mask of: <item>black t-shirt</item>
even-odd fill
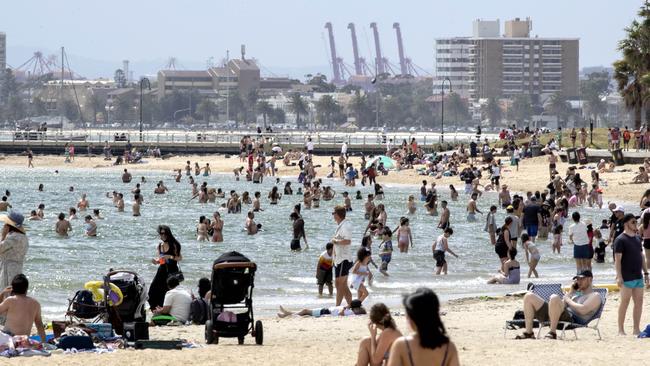
[[[616,217],[617,216],[613,214],[610,218],[610,222],[612,226],[614,233],[613,239],[614,238],[615,239],[620,235],[622,234],[624,230],[624,226],[623,222]]]
[[[477,145],[473,140],[470,144],[470,154],[472,157],[476,157],[477,155]]]
[[[473,181],[475,177],[474,173],[471,170],[467,172],[466,173],[464,177],[464,182],[467,184],[472,184]]]
[[[623,278],[623,281],[631,281],[641,279],[643,278],[642,273],[643,263],[644,257],[643,257],[641,241],[638,236],[630,236],[624,233],[617,237],[614,243],[614,250],[616,254],[620,253],[622,254],[621,265],[621,274]]]
[[[294,239],[299,239],[304,236],[304,220],[301,218],[299,218],[294,221],[293,226],[293,235]]]
[[[534,225],[538,225],[538,219],[537,215],[540,210],[540,206],[536,204],[530,204],[523,209],[523,225],[526,226]]]

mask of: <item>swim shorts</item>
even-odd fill
[[[445,263],[446,265],[445,252],[443,251],[437,250],[433,252],[433,257],[436,262],[436,267],[442,267]]]
[[[352,268],[353,264],[349,261],[345,260],[335,266],[335,276],[336,278],[348,276],[351,268]]]
[[[317,271],[317,275],[316,276],[317,280],[317,284],[320,285],[330,284],[331,286],[332,280],[332,273],[331,269],[329,270],[324,270],[319,268]]]
[[[526,227],[527,232],[530,237],[536,237],[538,233],[538,225],[530,225]]]
[[[624,287],[629,288],[644,288],[644,281],[641,277],[641,279],[632,280],[630,281],[626,281],[623,283]]]
[[[591,255],[590,247],[588,244],[586,245],[574,245],[573,256],[574,259],[589,259],[591,258],[590,253]]]
[[[301,248],[300,240],[298,239],[292,239],[290,245],[290,249],[293,250],[300,250]]]

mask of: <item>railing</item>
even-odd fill
[[[263,133],[259,136],[256,131],[200,131],[194,132],[158,130],[143,132],[143,142],[139,142],[139,130],[83,130],[34,132],[0,130],[0,142],[9,141],[16,143],[40,143],[44,144],[55,143],[91,143],[99,145],[107,141],[112,144],[125,144],[128,140],[134,145],[197,144],[219,144],[238,145],[243,136],[251,136],[255,138],[262,136],[267,142],[276,142],[281,145],[303,146],[310,136],[315,146],[324,145],[339,145],[345,142],[353,146],[378,145],[386,146],[387,141],[392,139],[391,146],[400,146],[405,139],[408,144],[414,137],[419,145],[431,145],[440,142],[440,134],[432,132],[392,132],[384,133],[359,131],[361,132],[306,131]],[[445,133],[445,141],[449,143],[468,142],[475,137],[475,133],[465,132]],[[497,139],[497,134],[482,134],[481,139],[487,138],[492,141]]]

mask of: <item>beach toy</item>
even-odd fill
[[[174,321],[178,320],[173,316],[169,315],[156,315],[151,318],[151,320],[155,325],[160,326],[165,325],[173,321]]]
[[[100,302],[104,300],[104,281],[90,281],[84,284],[84,288],[90,291],[93,295],[93,300],[96,302]],[[118,306],[122,303],[123,299],[123,295],[119,287],[112,283],[109,283],[109,288],[110,288],[108,296],[110,306]]]

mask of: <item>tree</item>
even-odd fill
[[[47,110],[46,103],[38,96],[37,96],[32,99],[31,104],[29,110],[29,115],[32,116],[38,116],[47,115]]]
[[[227,118],[230,119],[234,119],[237,127],[239,125],[239,121],[243,118],[242,114],[244,113],[244,102],[240,94],[236,92],[229,94],[228,101],[229,101],[228,106],[229,112]],[[224,108],[225,110],[225,105]]]
[[[308,75],[309,78],[311,76],[307,84],[314,86],[313,92],[318,92],[327,93],[336,91],[336,85],[327,82],[327,77],[321,74],[317,74],[312,76]]]
[[[617,49],[622,52],[622,58],[614,63],[614,78],[617,83],[617,87],[619,92],[623,98],[627,107],[634,109],[635,123],[635,130],[641,127],[644,102],[650,98],[648,91],[650,75],[650,2],[646,0],[637,14],[641,17],[640,21],[634,20],[630,26],[625,28],[626,38],[620,41]]]
[[[286,121],[286,116],[285,111],[281,108],[274,108],[271,114],[271,122],[274,124],[284,124]]]
[[[88,102],[86,107],[92,115],[92,120],[96,125],[97,121],[97,115],[101,113],[104,117],[103,120],[106,121],[105,110],[106,100],[93,91],[91,91]]]
[[[205,98],[197,105],[197,113],[203,116],[203,119],[207,127],[211,119],[215,114],[218,114],[218,109],[216,104],[212,100]]]
[[[115,119],[121,121],[122,123],[127,120],[132,116],[133,105],[131,100],[127,97],[114,97],[113,104],[115,108]]]
[[[529,94],[520,94],[516,95],[512,103],[512,107],[508,110],[509,114],[508,119],[513,119],[519,124],[529,121],[532,116],[533,112],[533,108],[531,99]]]
[[[556,116],[556,120],[559,127],[560,126],[560,122],[564,122],[566,117],[570,111],[570,107],[566,99],[559,91],[550,97],[548,102],[546,106],[546,110],[550,113]]]
[[[606,104],[600,99],[609,92],[609,75],[607,71],[595,72],[587,75],[587,79],[581,81],[580,86],[582,98],[586,103],[587,115],[588,117],[597,119],[601,115],[606,113]]]
[[[462,99],[458,93],[453,92],[448,95],[448,97],[446,105],[448,109],[448,114],[451,118],[453,115],[454,121],[458,126],[459,118],[461,121],[465,121],[469,119],[469,111],[467,103]]]
[[[77,104],[72,99],[66,98],[60,104],[60,114],[61,114],[71,121],[76,121],[80,118],[79,111]]]
[[[244,118],[245,122],[256,122],[257,118],[256,117],[256,111],[257,103],[259,99],[259,91],[256,89],[250,90],[246,96],[245,103],[245,111],[244,109],[245,116]],[[252,121],[253,117],[255,121]]]
[[[489,121],[491,126],[494,127],[501,121],[502,117],[502,111],[498,101],[495,97],[489,97],[487,104],[485,104],[481,107],[483,118],[487,118]]]
[[[365,126],[370,125],[373,118],[373,109],[371,108],[367,94],[362,94],[358,89],[355,94],[350,101],[349,106],[350,111],[355,117],[358,126]]]
[[[301,123],[300,116],[301,115],[307,114],[307,104],[297,91],[291,94],[290,109],[296,116],[296,125],[299,129],[301,127]]]
[[[273,108],[268,101],[264,100],[262,100],[257,103],[256,107],[257,113],[262,115],[263,117],[263,125],[266,130],[267,124],[267,117],[269,117],[273,112]]]
[[[324,95],[317,101],[316,106],[317,113],[319,122],[322,124],[327,125],[329,129],[332,129],[335,120],[335,116],[340,113],[341,108],[337,102],[329,95]]]

